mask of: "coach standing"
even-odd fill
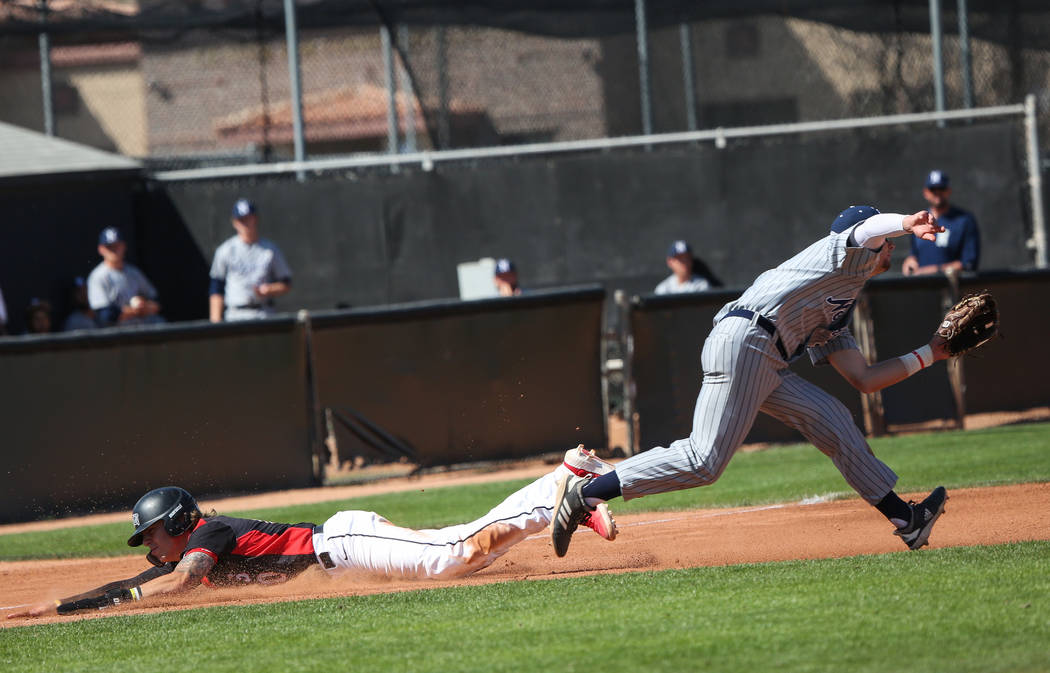
[[[241,198],[233,205],[232,224],[237,233],[220,245],[216,251],[210,273],[209,319],[213,322],[254,319],[269,316],[273,311],[273,299],[288,292],[291,284],[291,271],[279,248],[270,241],[259,237],[257,208],[251,200]]]
[[[974,271],[978,268],[980,252],[980,236],[977,221],[972,213],[952,205],[949,201],[952,192],[948,175],[940,170],[933,170],[926,177],[923,194],[930,207],[929,211],[936,217],[938,224],[944,228],[943,232],[937,234],[935,240],[924,240],[914,236],[910,237],[910,255],[903,261],[902,272],[906,275],[924,275],[950,271]]]

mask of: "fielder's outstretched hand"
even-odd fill
[[[903,220],[903,227],[904,231],[911,233],[923,240],[932,241],[936,240],[936,234],[944,231],[944,227],[937,224],[936,219],[929,211],[924,210],[913,214],[905,216]]]

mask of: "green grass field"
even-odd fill
[[[820,561],[733,566],[425,590],[404,593],[275,604],[211,608],[0,630],[0,663],[5,671],[143,671],[172,666],[217,672],[362,671],[715,671],[750,673],[757,671],[912,671],[935,672],[1046,671],[1050,666],[1050,542],[950,549]]]
[[[6,671],[137,671],[190,666],[210,671],[728,671],[1050,671],[1050,541],[995,546],[931,550],[839,559],[742,565],[445,588],[428,583],[424,591],[274,604],[219,607],[21,627],[0,631],[0,666]],[[1050,424],[1033,424],[978,431],[920,435],[874,441],[875,451],[901,475],[900,491],[923,491],[941,482],[950,488],[990,484],[1050,481]],[[712,487],[617,504],[616,511],[662,510],[791,501],[813,496],[847,495],[845,484],[826,458],[811,447],[788,447],[736,456],[722,479]],[[477,516],[521,482],[506,482],[252,512],[276,520],[321,520],[340,508],[374,509],[410,526],[439,525]],[[121,552],[130,523],[54,534],[0,536],[0,556],[18,559],[43,540],[67,556]],[[82,537],[116,537],[115,545],[81,546]]]

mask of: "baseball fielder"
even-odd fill
[[[240,199],[233,205],[232,224],[237,233],[217,247],[210,272],[209,315],[211,322],[226,320],[242,320],[266,317],[273,312],[273,299],[288,292],[291,284],[291,271],[280,250],[274,243],[259,236],[257,207],[248,199]]]
[[[911,215],[881,214],[872,206],[852,206],[835,217],[830,233],[779,266],[760,275],[739,299],[721,308],[702,350],[703,383],[696,402],[691,436],[621,461],[614,471],[596,478],[567,475],[558,485],[556,516],[550,528],[557,556],[564,556],[577,522],[597,504],[621,495],[626,499],[710,484],[718,479],[761,410],[796,429],[831,459],[851,487],[896,525],[896,533],[911,550],[924,546],[948,496],[941,486],[920,503],[905,503],[893,490],[898,476],[875,456],[843,403],[787,369],[790,362],[807,350],[814,365],[829,363],[852,385],[866,394],[890,386],[947,357],[943,338],[936,336],[927,344],[903,356],[868,366],[847,326],[856,300],[867,279],[889,269],[894,237],[909,234],[931,241],[942,229],[926,210]]]
[[[317,564],[332,574],[359,571],[399,578],[454,579],[484,569],[526,537],[545,528],[551,520],[556,484],[563,475],[597,476],[613,468],[579,446],[566,452],[562,465],[514,493],[478,520],[441,529],[415,530],[396,526],[372,511],[340,511],[319,526],[309,523],[286,524],[201,513],[192,495],[175,486],[151,490],[136,503],[132,515],[134,530],[128,546],[148,545],[151,568],[133,578],[117,581],[72,597],[39,603],[25,610],[9,614],[8,618],[38,616],[51,613],[65,614],[190,590],[201,584],[219,586],[280,583]],[[602,505],[581,522],[609,541],[616,537],[617,530],[608,508]]]

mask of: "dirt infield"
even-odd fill
[[[141,607],[129,606],[73,617],[53,617],[34,620],[0,620],[3,627],[140,612],[380,593],[458,585],[474,585],[496,582],[546,579],[569,576],[787,560],[843,557],[861,554],[908,553],[882,517],[864,502],[857,499],[833,502],[618,516],[621,534],[612,544],[583,529],[575,538],[567,558],[555,558],[546,534],[530,537],[490,567],[465,580],[453,582],[409,581],[370,577],[329,579],[319,568],[280,586],[215,590],[201,587],[189,595]],[[1050,539],[1050,483],[952,490],[945,514],[938,523],[931,540],[931,548]],[[141,556],[105,559],[12,562],[0,563],[0,613],[8,614],[11,606],[72,594],[115,579],[132,576],[146,567]]]

